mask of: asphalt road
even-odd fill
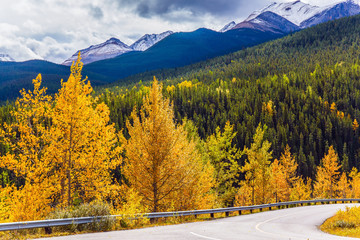
[[[266,239],[273,240],[323,240],[360,239],[354,238],[347,238],[330,235],[320,231],[318,228],[325,220],[335,214],[338,209],[355,204],[332,204],[330,205],[324,205],[310,206],[270,211],[221,219],[203,222],[189,223],[176,225],[155,227],[141,229],[117,231],[101,233],[85,234],[71,236],[47,238],[53,240],[113,240],[117,239],[134,240],[142,239],[151,240],[160,240],[164,239],[168,240],[199,240],[203,239],[212,240],[228,240],[232,239],[251,240],[262,240]]]

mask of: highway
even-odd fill
[[[352,206],[357,204],[331,204],[329,205],[323,205],[309,206],[269,211],[252,214],[207,221],[166,226],[154,227],[140,229],[76,235],[60,237],[46,238],[42,238],[42,240],[110,240],[120,239],[133,240],[143,239],[150,240],[161,240],[166,239],[173,240],[228,240],[232,239],[251,240],[323,240],[360,239],[354,238],[348,238],[330,235],[320,231],[318,228],[326,219],[334,215],[338,209],[343,209],[347,206]]]

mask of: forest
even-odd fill
[[[359,127],[360,113],[360,15],[319,25],[261,45],[186,67],[145,73],[128,78],[129,84],[92,89],[90,82],[81,75],[82,65],[79,59],[72,67],[69,79],[62,82],[58,93],[49,96],[41,85],[41,74],[33,81],[34,90],[21,90],[21,97],[14,103],[8,103],[0,108],[0,173],[0,221],[20,221],[47,218],[52,211],[96,201],[108,203],[115,212],[139,212],[181,210],[259,204],[263,203],[316,198],[360,197],[360,131]]]

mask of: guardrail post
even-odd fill
[[[263,210],[263,208],[262,208],[259,209],[261,213]]]
[[[213,218],[214,218],[214,213],[210,213],[210,217]]]
[[[242,215],[242,211],[240,209],[238,212],[239,215]]]
[[[52,232],[52,228],[50,227],[46,227],[44,228],[45,230],[46,235],[47,234],[51,234]]]
[[[229,217],[229,212],[225,212],[225,216],[228,217]]]
[[[253,213],[253,211],[254,210],[250,209],[250,213]]]

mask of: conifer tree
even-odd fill
[[[153,212],[163,211],[171,208],[175,210],[184,209],[206,207],[208,206],[196,206],[198,201],[204,203],[204,200],[210,196],[209,192],[213,184],[213,167],[208,163],[204,163],[199,154],[196,148],[196,142],[188,140],[187,133],[182,125],[176,125],[174,121],[174,115],[172,106],[169,101],[162,96],[162,87],[155,78],[149,94],[143,100],[143,104],[139,114],[135,107],[131,115],[131,121],[127,121],[126,125],[130,136],[128,140],[123,139],[124,147],[126,154],[124,170],[124,174],[133,189],[135,189],[143,199],[143,203]]]
[[[115,130],[114,124],[110,124],[109,111],[108,107],[103,103],[97,103],[95,99],[91,96],[92,88],[90,83],[87,78],[83,79],[81,73],[83,64],[80,61],[80,53],[77,61],[71,68],[71,74],[67,82],[61,82],[62,87],[55,96],[55,105],[51,116],[52,122],[50,133],[52,140],[49,150],[49,156],[58,168],[58,173],[59,177],[57,187],[60,192],[60,202],[64,202],[66,194],[67,205],[72,205],[74,197],[78,196],[80,201],[88,202],[95,199],[100,199],[109,195],[109,189],[111,182],[110,170],[115,169],[119,163],[119,156],[120,148],[115,145],[118,140]]]
[[[328,152],[322,160],[322,165],[317,167],[316,180],[315,179],[314,190],[315,196],[325,198],[334,198],[335,194],[336,187],[339,176],[339,170],[341,167],[339,164],[338,156],[333,147],[334,146],[330,146]]]
[[[209,159],[215,169],[215,176],[216,184],[215,189],[221,204],[225,206],[232,205],[235,197],[236,191],[236,185],[238,182],[238,176],[240,168],[238,161],[241,155],[241,154],[236,147],[232,145],[233,140],[237,133],[233,131],[234,126],[227,122],[222,132],[219,127],[217,127],[215,133],[208,138],[204,145],[203,153],[204,157]]]
[[[265,203],[269,197],[269,193],[268,188],[269,188],[270,170],[270,160],[272,157],[272,151],[270,151],[271,143],[264,139],[264,135],[267,128],[266,125],[263,129],[259,123],[259,125],[256,130],[253,141],[250,148],[245,147],[244,152],[247,156],[245,164],[240,170],[245,173],[245,180],[241,182],[242,187],[247,189],[251,188],[251,204]]]

